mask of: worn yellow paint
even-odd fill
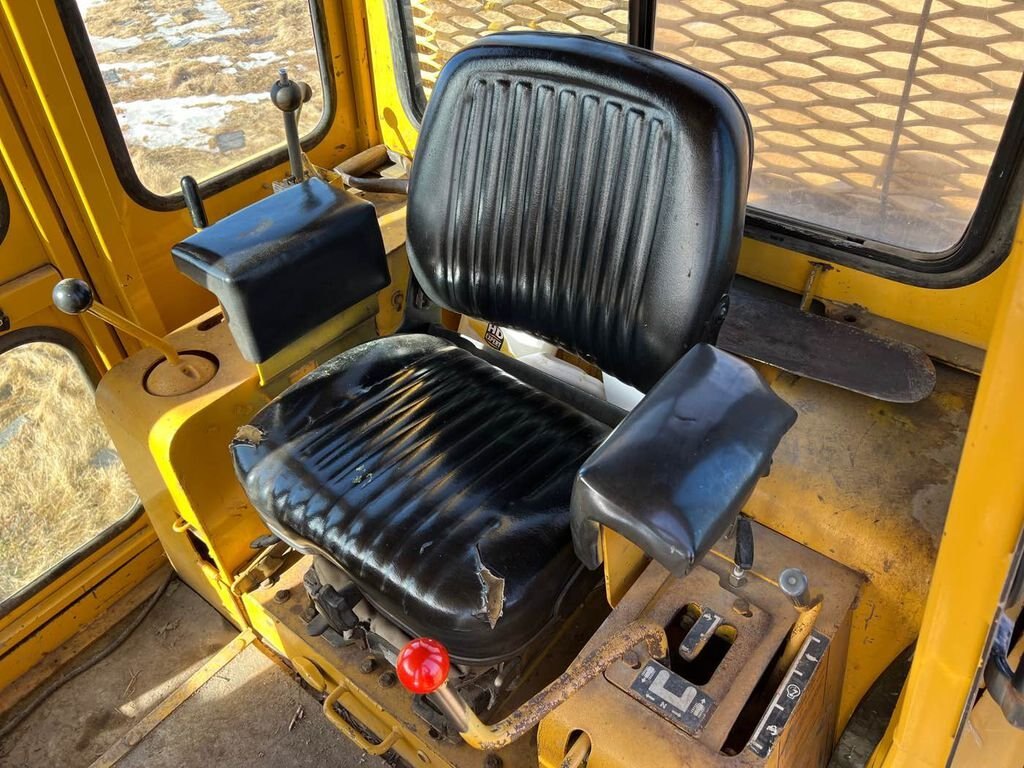
[[[37,665],[46,663],[59,648],[123,598],[143,580],[167,561],[148,528],[138,530],[126,541],[122,536],[77,568],[39,596],[39,600],[20,608],[13,617],[4,617],[5,625],[0,632],[0,691],[9,694],[16,680]],[[9,703],[0,698],[0,709],[4,709]]]
[[[1021,468],[1024,464],[1024,435],[1019,418],[1024,367],[1024,236],[1018,227],[1005,292],[999,306],[937,559],[912,666],[889,738],[877,749],[870,765],[898,767],[946,766],[970,698],[974,693],[985,644],[1024,524],[1024,485],[1021,481]]]
[[[203,686],[207,682],[252,643],[255,637],[251,629],[247,628],[215,654],[161,701],[134,726],[111,746],[91,764],[90,768],[112,768],[152,731]]]
[[[1006,263],[980,281],[958,288],[932,289],[910,286],[850,268],[837,265],[820,275],[815,286],[816,297],[843,303],[864,306],[872,313],[905,324],[981,348],[986,348],[1003,287],[1006,281],[1008,269]],[[802,290],[812,264],[821,260],[761,242],[745,238],[742,246],[739,270],[741,274],[766,283],[798,292]]]

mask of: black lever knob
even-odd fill
[[[736,542],[734,560],[734,566],[729,578],[730,584],[734,587],[739,587],[746,583],[746,572],[754,566],[754,545],[753,530],[749,519],[741,514],[737,519],[735,527],[735,536]]]
[[[191,175],[181,177],[180,184],[186,206],[190,214],[193,225],[197,230],[202,229],[208,226],[208,219],[206,211],[200,195],[198,183]]]
[[[307,83],[290,79],[286,70],[282,68],[279,72],[279,78],[272,86],[270,95],[272,101],[277,108],[284,112],[294,112],[311,99],[312,95],[312,89]]]
[[[737,519],[736,532],[735,564],[745,571],[750,570],[754,564],[754,545],[753,530],[751,524],[750,519],[742,515]]]
[[[80,314],[91,308],[94,302],[94,296],[91,287],[83,280],[75,278],[67,278],[59,281],[54,287],[52,293],[52,300],[57,309],[67,314],[74,315]]]

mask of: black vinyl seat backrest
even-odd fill
[[[408,212],[408,250],[414,274],[430,298],[449,309],[538,335],[593,362],[607,372],[646,391],[695,343],[714,340],[724,316],[741,240],[752,151],[752,133],[744,111],[731,91],[710,77],[648,51],[582,36],[536,33],[506,33],[489,36],[455,54],[442,71],[423,122],[412,171]]]

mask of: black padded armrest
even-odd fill
[[[708,344],[698,344],[679,360],[579,469],[571,501],[572,534],[577,557],[591,569],[600,566],[599,529],[602,524],[624,536],[677,576],[684,576],[726,531],[750,495],[758,479],[768,473],[772,455],[780,440],[796,420],[796,412],[778,397],[750,365]]]
[[[237,211],[172,247],[172,256],[179,271],[217,295],[241,354],[251,362],[261,363],[319,325],[385,287],[390,281],[384,245],[373,204],[315,178],[281,191]]]

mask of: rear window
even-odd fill
[[[998,213],[1009,173],[990,174],[1024,71],[1024,6],[1005,0],[662,0],[635,3],[593,0],[394,0],[412,21],[407,53],[428,97],[441,66],[456,50],[481,36],[503,30],[545,30],[581,33],[627,42],[632,11],[634,39],[651,40],[654,50],[708,73],[729,85],[747,108],[755,133],[755,155],[748,210],[757,231],[783,234],[789,246],[835,259],[845,252],[865,269],[877,258],[898,269],[901,279],[929,285],[930,274],[959,268],[977,257]],[[1003,149],[1007,163],[1016,162],[1012,138]]]
[[[656,7],[654,49],[709,73],[731,86],[747,109],[755,130],[756,148],[749,204],[768,212],[924,254],[937,254],[954,247],[964,234],[975,211],[1024,70],[1024,7],[1000,0],[836,0],[661,0]]]

